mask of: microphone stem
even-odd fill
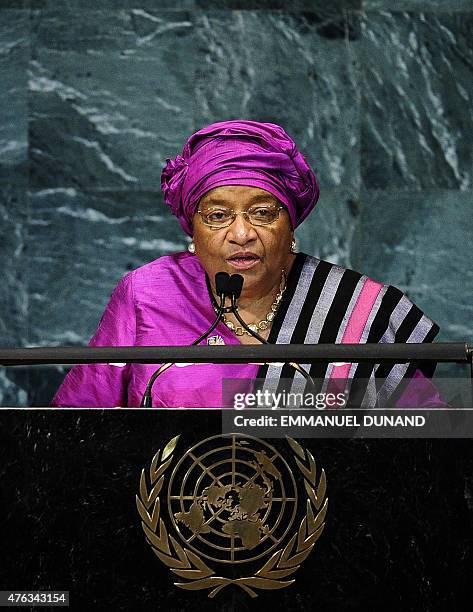
[[[217,316],[211,327],[208,330],[192,343],[192,346],[198,344],[212,332],[221,320],[224,310],[224,302],[225,298],[223,298],[221,303],[218,308],[217,315]]]
[[[232,295],[231,302],[232,307],[232,311],[238,321],[243,328],[249,333],[263,344],[271,344],[256,332],[249,327],[239,314],[237,305],[235,295]],[[301,374],[309,384],[311,386],[312,390],[316,390],[315,382],[307,371],[299,364],[295,362],[289,362],[289,365]]]
[[[153,386],[155,381],[159,376],[173,365],[173,363],[165,363],[160,366],[160,368],[153,373],[148,382],[139,407],[152,407],[152,397],[151,395]],[[225,300],[225,295],[220,295],[220,303],[218,309],[216,318],[210,328],[192,343],[192,346],[198,344],[212,332],[218,324],[223,316]]]

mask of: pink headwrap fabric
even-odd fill
[[[319,186],[315,175],[293,141],[281,127],[276,124],[242,120],[232,120],[212,124],[193,134],[186,142],[182,154],[168,160],[161,177],[161,186],[165,202],[171,209],[186,233],[192,237],[192,220],[199,202],[203,195],[211,189],[225,185],[246,185],[263,189],[271,193],[287,208],[293,228],[297,227],[313,209],[319,197]]]

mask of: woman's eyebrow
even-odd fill
[[[218,198],[207,198],[209,199],[204,199],[206,200],[200,203],[203,205],[228,205],[228,203],[226,200]]]

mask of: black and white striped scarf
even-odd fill
[[[294,344],[341,343],[352,315],[357,316],[358,298],[365,284],[372,281],[359,273],[299,252],[292,267],[283,299],[272,326],[268,341],[277,344]],[[360,343],[431,342],[440,328],[431,320],[398,289],[388,285],[379,285],[379,291],[369,310],[361,334]],[[424,363],[385,364],[351,363],[347,380],[347,389],[350,393],[349,406],[372,407],[394,405],[414,371],[419,368],[426,376],[431,376],[435,367]],[[265,379],[263,387],[273,392],[300,392],[305,386],[305,379],[288,364],[270,364],[259,367],[258,379]],[[301,364],[316,382],[321,392],[325,390],[336,365],[332,363]]]

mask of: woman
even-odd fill
[[[207,329],[215,317],[215,272],[239,273],[245,278],[238,312],[268,342],[287,343],[431,342],[439,328],[397,289],[376,282],[356,272],[295,252],[294,231],[313,209],[319,197],[318,180],[291,138],[278,125],[248,121],[226,121],[210,125],[190,136],[180,156],[168,161],[162,173],[163,198],[192,240],[187,252],[162,257],[127,274],[117,285],[89,346],[189,345]],[[289,365],[280,366],[189,364],[173,366],[159,377],[153,388],[153,407],[222,407],[222,378],[263,379],[267,388],[280,389],[284,378],[295,388],[303,377]],[[99,364],[73,367],[52,402],[57,406],[139,406],[146,384],[158,365],[124,364]],[[361,364],[316,364],[305,366],[314,379],[326,379],[319,389],[326,389],[331,380],[353,378],[352,394],[359,405],[371,406],[390,400],[429,405],[437,400],[427,380],[419,394],[398,400],[402,381],[412,377],[414,365],[376,366]],[[229,313],[204,343],[233,345],[259,342]],[[413,376],[423,379],[423,373],[418,369]]]

